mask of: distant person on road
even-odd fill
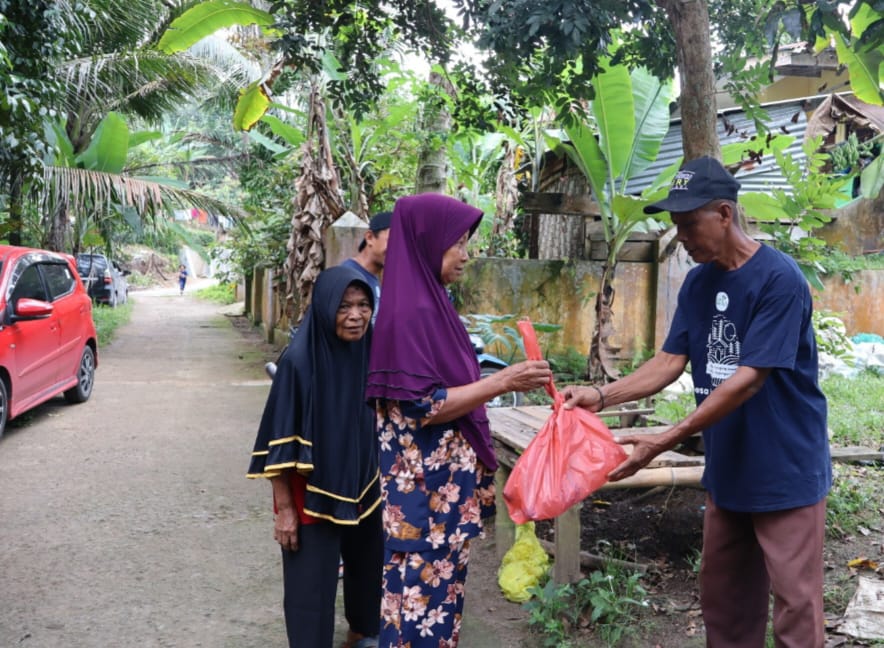
[[[375,323],[381,292],[381,277],[384,267],[392,213],[387,211],[375,214],[370,220],[368,229],[358,247],[358,251],[356,255],[344,261],[341,265],[351,267],[359,271],[365,280],[371,287],[374,295],[375,309],[371,322]]]
[[[275,516],[274,539],[281,545],[284,586],[284,612],[290,648],[331,648],[333,641],[339,557],[343,559],[344,608],[349,627],[346,648],[374,648],[379,627],[382,564],[381,501],[374,413],[366,404],[364,394],[371,337],[370,320],[374,304],[371,289],[356,270],[341,265],[324,270],[316,280],[310,305],[301,324],[280,359],[258,431],[247,477],[271,479]]]
[[[188,275],[186,268],[183,264],[180,264],[178,272],[178,280],[180,295],[183,295]]]
[[[646,213],[669,212],[680,242],[698,265],[690,270],[680,290],[676,312],[661,351],[629,376],[603,386],[566,387],[564,408],[580,406],[592,411],[655,394],[679,377],[690,360],[697,409],[663,434],[622,436],[618,441],[634,445],[631,455],[608,475],[613,482],[634,474],[659,455],[702,430],[705,453],[705,469],[702,482],[707,492],[700,573],[700,600],[709,648],[764,648],[772,593],[774,645],[785,648],[823,648],[825,642],[823,604],[823,554],[827,494],[832,483],[826,400],[819,387],[817,350],[812,322],[812,301],[807,282],[792,257],[752,239],[740,226],[737,209],[738,181],[716,160],[706,157],[687,162],[675,177],[667,198],[644,208]]]
[[[482,519],[494,513],[494,471],[497,467],[484,402],[504,393],[538,388],[550,381],[551,373],[545,361],[522,362],[482,379],[474,350],[465,329],[444,287],[462,276],[468,259],[467,241],[481,221],[481,210],[441,194],[428,193],[399,199],[395,205],[384,274],[383,305],[378,314],[366,394],[376,408],[384,502],[384,556],[380,647],[455,648],[459,640],[471,539],[482,534]]]

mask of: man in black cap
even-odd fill
[[[812,302],[807,283],[793,258],[748,236],[738,223],[737,195],[740,185],[719,162],[709,157],[690,161],[677,173],[666,199],[645,207],[645,213],[669,212],[677,230],[677,238],[695,262],[679,292],[677,308],[663,349],[631,375],[604,386],[567,387],[564,391],[566,409],[578,406],[593,410],[653,395],[678,378],[690,360],[697,408],[662,434],[622,436],[621,443],[634,445],[630,456],[608,475],[613,482],[632,475],[658,455],[699,432],[703,434],[705,462],[703,484],[707,491],[699,593],[710,648],[764,648],[770,596],[773,592],[773,627],[776,646],[796,648],[822,648],[825,642],[823,608],[823,546],[826,514],[825,503],[832,479],[826,421],[827,405],[818,383],[817,351],[811,322]]]
[[[358,247],[357,255],[346,260],[341,264],[352,267],[360,272],[373,290],[375,307],[371,323],[374,323],[380,298],[380,278],[384,267],[389,231],[393,212],[386,211],[375,214],[370,220],[368,229]]]

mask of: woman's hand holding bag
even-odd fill
[[[545,388],[553,399],[553,412],[517,461],[506,483],[503,494],[512,520],[518,524],[533,520],[551,519],[558,516],[606,483],[608,473],[620,464],[627,456],[623,448],[615,442],[610,431],[597,415],[582,408],[566,410],[562,407],[564,401],[551,380]],[[524,340],[526,355],[529,360],[542,359],[534,328],[529,320],[522,320],[517,324]]]

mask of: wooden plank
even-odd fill
[[[855,446],[848,447],[832,447],[830,450],[833,461],[845,462],[858,461],[884,461],[884,448],[877,450]]]
[[[617,255],[617,260],[625,262],[648,263],[655,261],[656,254],[655,243],[651,241],[627,241],[623,245]],[[604,261],[607,257],[607,244],[603,241],[599,241],[591,240],[587,246],[589,250],[588,256],[589,260],[596,261]]]
[[[547,192],[543,193],[531,192],[523,192],[521,196],[521,207],[526,213],[541,214],[555,214],[589,216],[600,215],[600,210],[597,203],[593,199],[591,194],[583,194],[579,195]]]
[[[553,577],[555,582],[562,584],[576,582],[581,579],[580,562],[580,516],[581,504],[579,503],[556,518],[554,523],[555,533],[555,561],[553,567]]]
[[[615,428],[611,429],[612,435],[616,438],[631,435],[655,435],[660,434],[670,429],[672,426],[664,425],[659,426],[636,427],[630,428]]]
[[[497,556],[499,561],[503,560],[504,555],[515,542],[515,526],[508,514],[508,510],[503,495],[504,487],[508,478],[510,473],[510,469],[501,465],[495,473],[495,501],[497,510],[495,517],[495,540]]]

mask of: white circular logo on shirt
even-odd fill
[[[716,306],[717,310],[721,312],[726,310],[729,304],[729,298],[727,294],[723,292],[719,292],[716,296]]]

